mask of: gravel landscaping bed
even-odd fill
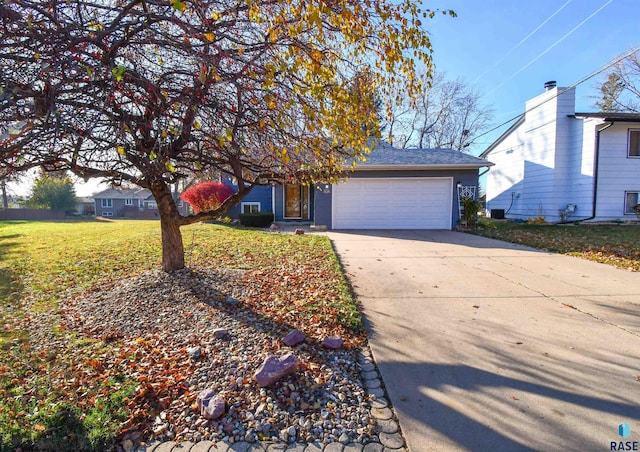
[[[364,384],[360,372],[373,370],[370,359],[359,354],[359,348],[347,343],[346,348],[330,349],[322,346],[323,337],[307,336],[304,342],[294,347],[285,346],[281,339],[292,329],[265,316],[243,301],[245,293],[252,290],[251,271],[196,268],[183,270],[170,275],[158,270],[148,271],[129,279],[108,284],[61,303],[61,310],[66,321],[65,328],[114,345],[114,352],[95,366],[99,369],[109,367],[139,382],[132,404],[141,405],[136,417],[130,420],[119,440],[120,447],[126,449],[146,441],[211,441],[238,442],[277,441],[291,443],[299,442],[328,444],[332,442],[366,444],[380,441],[377,417],[372,415],[372,403],[387,407],[378,384]],[[269,355],[281,356],[292,352],[299,360],[298,371],[263,389],[256,383],[255,372]],[[197,397],[204,389],[211,389],[225,400],[225,413],[217,419],[207,419],[198,412]],[[376,387],[374,391],[367,392],[367,387]]]

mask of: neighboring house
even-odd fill
[[[157,205],[150,191],[146,189],[119,189],[111,188],[95,194],[94,193],[95,207],[95,213],[99,216],[111,218],[159,218]],[[187,204],[178,198],[176,203],[181,214],[185,215],[189,213]]]
[[[526,112],[503,134],[482,153],[481,157],[489,159],[495,164],[488,173],[486,185],[487,208],[495,214],[524,219],[543,217],[548,221],[599,220],[637,219],[633,207],[640,203],[640,114],[607,112],[575,113],[575,89],[557,88],[554,82],[547,82],[544,93],[526,102]]]
[[[91,215],[95,215],[95,200],[91,197],[76,197],[76,205],[75,210],[78,215],[88,216]]]
[[[459,217],[459,193],[471,193],[477,195],[478,169],[492,165],[486,160],[457,151],[438,149],[398,149],[382,143],[368,155],[366,162],[359,163],[355,170],[347,173],[349,178],[336,184],[319,183],[312,186],[297,184],[254,188],[237,209],[229,212],[232,217],[239,212],[260,211],[274,211],[276,221],[294,221],[309,222],[318,227],[326,227],[332,229],[451,229],[457,225]]]

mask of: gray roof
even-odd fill
[[[93,196],[94,199],[104,199],[102,198],[111,199],[147,199],[151,194],[150,190],[144,189],[118,189],[110,188],[95,194]]]
[[[570,115],[570,116],[590,118],[600,118],[606,121],[634,122],[640,122],[640,113],[620,112],[588,112],[584,113],[575,113],[575,115]]]
[[[386,143],[381,143],[366,156],[366,161],[358,163],[356,170],[361,169],[365,170],[370,169],[377,169],[381,167],[402,169],[402,168],[413,169],[475,168],[491,166],[494,165],[487,160],[470,155],[463,152],[449,149],[398,149]]]

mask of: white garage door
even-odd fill
[[[333,185],[332,194],[332,229],[451,229],[452,207],[452,178],[387,178],[385,179],[351,179],[345,182]]]

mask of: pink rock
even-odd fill
[[[225,411],[225,401],[223,397],[219,395],[212,389],[204,389],[197,397],[197,402],[200,414],[207,419],[216,419],[223,415]]]
[[[300,331],[296,329],[292,329],[282,340],[286,346],[294,346],[304,341],[305,339],[305,334]]]
[[[287,354],[279,357],[274,355],[267,357],[261,366],[254,374],[256,381],[260,387],[265,387],[269,386],[284,376],[290,374],[295,373],[298,367],[298,358],[292,354]]]
[[[327,347],[325,348],[337,349],[341,348],[343,343],[342,338],[337,336],[333,336],[335,337],[328,337],[322,342],[322,346]]]
[[[300,235],[305,233],[306,232],[302,229],[295,229],[295,234]]]
[[[275,223],[271,224],[271,225],[269,229],[272,231],[276,231],[280,229],[280,227]]]

